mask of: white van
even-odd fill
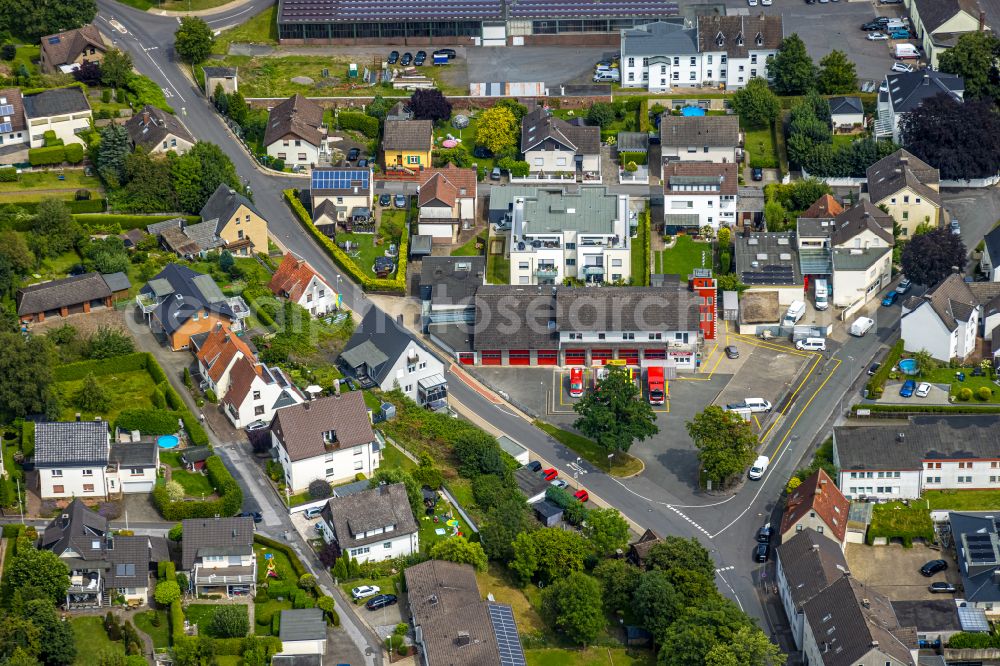
[[[826,279],[817,279],[814,284],[815,300],[815,308],[820,311],[828,309],[829,303],[829,299],[828,284]]]
[[[809,351],[826,351],[825,339],[821,338],[806,338],[796,342],[795,347],[800,350]]]
[[[804,316],[806,309],[805,302],[796,300],[792,302],[787,311],[782,322],[783,327],[793,326]]]
[[[770,402],[761,398],[746,398],[743,403],[751,412],[756,413],[769,412],[773,408]]]
[[[769,463],[769,457],[761,455],[755,461],[749,471],[748,477],[752,480],[760,480],[765,473]]]
[[[886,22],[884,24],[884,30],[890,32],[894,30],[907,29],[907,22],[901,19],[897,18],[891,18]]]
[[[594,82],[620,82],[620,74],[618,70],[608,70],[606,71],[601,71],[595,72],[593,79]]]
[[[873,327],[874,322],[871,318],[860,317],[852,323],[850,330],[850,335],[857,337],[862,337]]]
[[[911,44],[906,43],[894,44],[894,56],[897,60],[908,59],[920,59],[920,53],[918,49]]]

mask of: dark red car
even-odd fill
[[[583,504],[589,500],[589,494],[586,490],[580,489],[574,493],[574,497]]]

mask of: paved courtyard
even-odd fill
[[[947,581],[958,586],[962,580],[952,554],[915,542],[912,548],[905,548],[899,544],[890,544],[886,546],[869,546],[861,544],[847,544],[845,554],[852,576],[893,600],[949,599],[955,595],[928,592],[928,587],[932,582]],[[918,572],[927,561],[944,558],[948,563],[948,569],[928,578]]]

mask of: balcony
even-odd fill
[[[100,592],[102,588],[101,576],[97,571],[89,571],[87,572],[74,572],[71,576],[70,584],[67,591],[68,594],[96,594]]]
[[[554,266],[539,266],[535,272],[535,276],[539,278],[544,278],[553,279],[558,277],[558,269]]]
[[[136,297],[136,302],[138,306],[144,314],[149,314],[155,309],[159,302],[154,295],[146,294],[138,294]]]
[[[593,276],[603,276],[605,273],[605,268],[602,266],[584,266],[583,270],[583,274],[588,277]]]

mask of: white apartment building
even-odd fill
[[[576,174],[583,177],[600,179],[601,165],[601,140],[599,127],[573,124],[551,115],[544,107],[540,106],[523,117],[521,124],[521,151],[530,168],[530,173],[535,176],[566,174]]]
[[[697,28],[686,28],[682,25],[660,21],[633,29],[621,31],[621,86],[629,88],[645,88],[651,92],[665,92],[676,86],[690,86],[700,84],[703,78],[702,67],[702,57],[698,50]]]
[[[322,511],[322,519],[319,523],[325,542],[337,542],[341,549],[360,562],[377,561],[406,556],[419,552],[418,526],[414,518],[405,487],[402,483],[395,483],[331,498]]]
[[[937,360],[947,362],[954,358],[962,360],[970,356],[975,350],[981,312],[979,301],[961,275],[956,273],[949,276],[932,290],[921,297],[911,297],[904,301],[900,323],[901,335],[906,342],[906,348],[913,351],[926,350]]]
[[[582,188],[576,193],[540,189],[531,194],[514,197],[512,204],[510,256],[512,285],[560,284],[568,277],[576,278],[588,283],[627,281],[631,276],[631,245],[628,195],[608,193],[606,188]]]
[[[722,226],[735,227],[738,195],[738,181],[737,166],[734,162],[723,163],[675,161],[664,163],[662,173],[664,204],[664,233],[675,234],[681,231],[697,231],[707,226],[716,231]]]

